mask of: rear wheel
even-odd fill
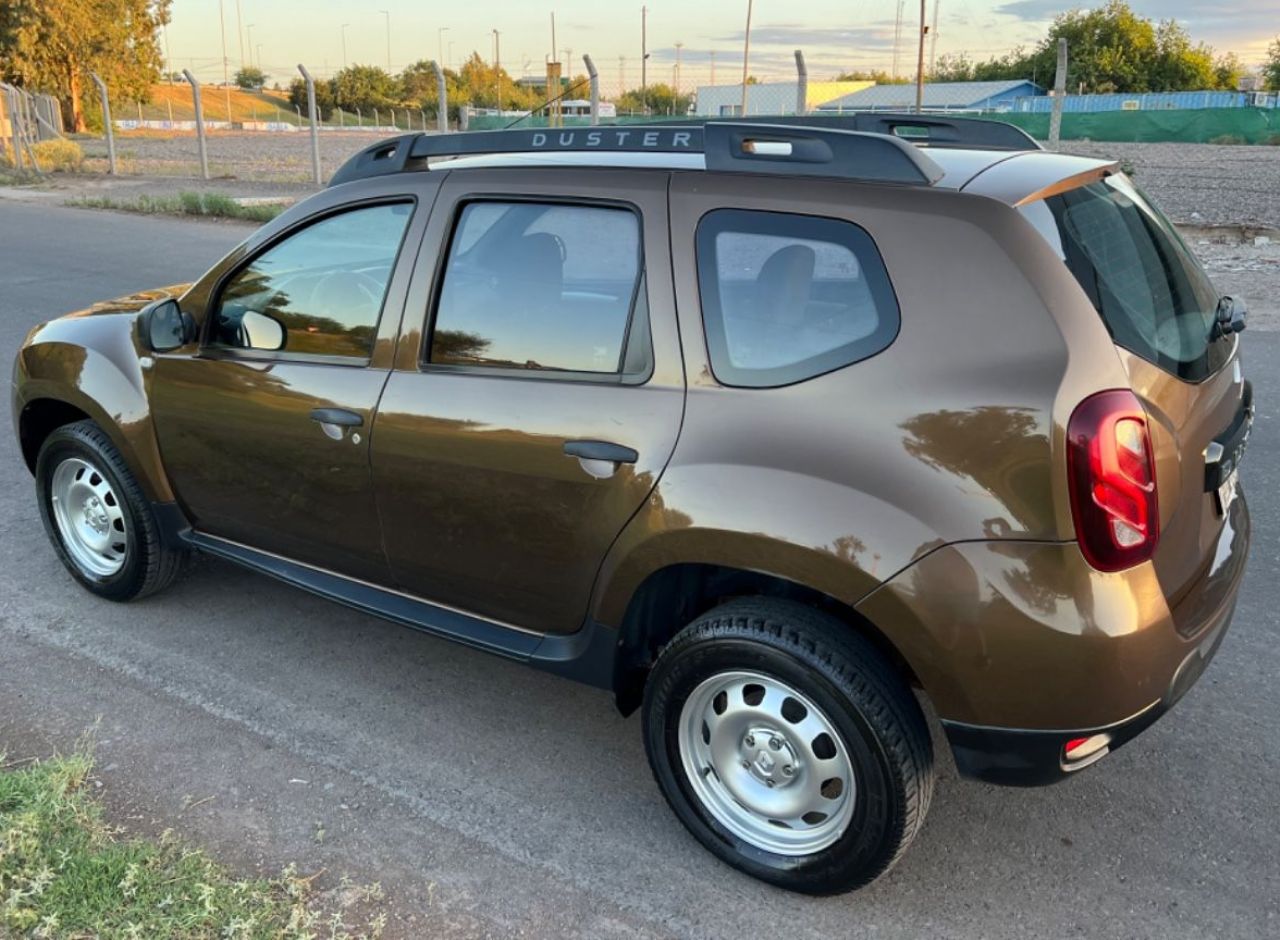
[[[163,545],[154,513],[121,455],[104,432],[93,422],[86,420],[56,428],[42,444],[35,467],[37,494],[44,527],[58,554],[72,575],[91,592],[112,600],[128,600],[161,590],[174,580],[186,566],[191,553]]]
[[[912,693],[878,650],[841,621],[805,606],[771,599],[743,599],[715,609],[685,628],[662,652],[646,687],[644,709],[646,747],[657,781],[678,817],[707,848],[736,868],[785,888],[815,894],[835,893],[870,883],[897,861],[922,825],[932,790],[932,751],[927,727]]]

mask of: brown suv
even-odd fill
[[[1155,720],[1195,682],[1225,635],[1246,560],[1250,523],[1235,473],[1253,418],[1238,352],[1244,305],[1219,295],[1177,233],[1113,164],[1043,151],[1004,124],[865,114],[825,123],[597,127],[397,138],[362,151],[320,192],[259,230],[193,285],[140,295],[49,322],[29,335],[14,368],[13,414],[50,540],[74,577],[101,597],[127,601],[165,587],[195,551],[216,554],[355,608],[613,690],[624,713],[643,705],[643,737],[658,784],[686,827],[724,861],[777,885],[820,894],[870,882],[901,855],[922,824],[932,793],[933,749],[916,690],[936,709],[961,774],[1003,784],[1048,784],[1096,762]]]

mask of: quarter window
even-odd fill
[[[898,306],[881,258],[868,233],[852,223],[829,218],[742,210],[716,210],[704,216],[697,231],[697,260],[705,331],[713,370],[719,382],[733,386],[768,387],[794,383],[853,363],[885,348],[895,337],[899,324]]]
[[[259,255],[228,282],[222,293],[212,327],[211,346],[368,359],[371,354],[376,328],[392,271],[412,209],[411,203],[399,203],[355,209],[325,218],[288,237]]]
[[[627,209],[520,202],[477,202],[464,206],[454,234],[436,312],[428,359],[433,364],[542,371],[614,374],[630,371],[632,358],[625,355],[641,270],[640,229],[636,215]]]

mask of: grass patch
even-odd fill
[[[149,214],[181,215],[237,219],[261,223],[269,221],[281,213],[287,207],[279,204],[266,204],[242,205],[226,195],[215,193],[203,193],[184,191],[175,196],[152,196],[142,195],[133,199],[123,200],[106,197],[84,197],[68,200],[67,205],[85,208],[109,209]]]
[[[382,934],[384,915],[373,916],[363,930],[352,931],[343,920],[343,909],[325,910],[311,894],[311,881],[288,869],[276,879],[240,879],[200,851],[184,846],[168,832],[158,840],[126,839],[104,821],[100,805],[85,792],[93,762],[86,753],[0,770],[0,936],[148,938],[372,938]],[[377,887],[356,890],[346,883],[339,892],[345,905],[373,903],[382,895]]]

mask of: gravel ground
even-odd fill
[[[1280,228],[1280,146],[1234,146],[1205,144],[1084,142],[1070,141],[1062,146],[1063,151],[1093,157],[1117,159],[1130,165],[1136,182],[1177,222],[1207,225],[1244,225]]]

